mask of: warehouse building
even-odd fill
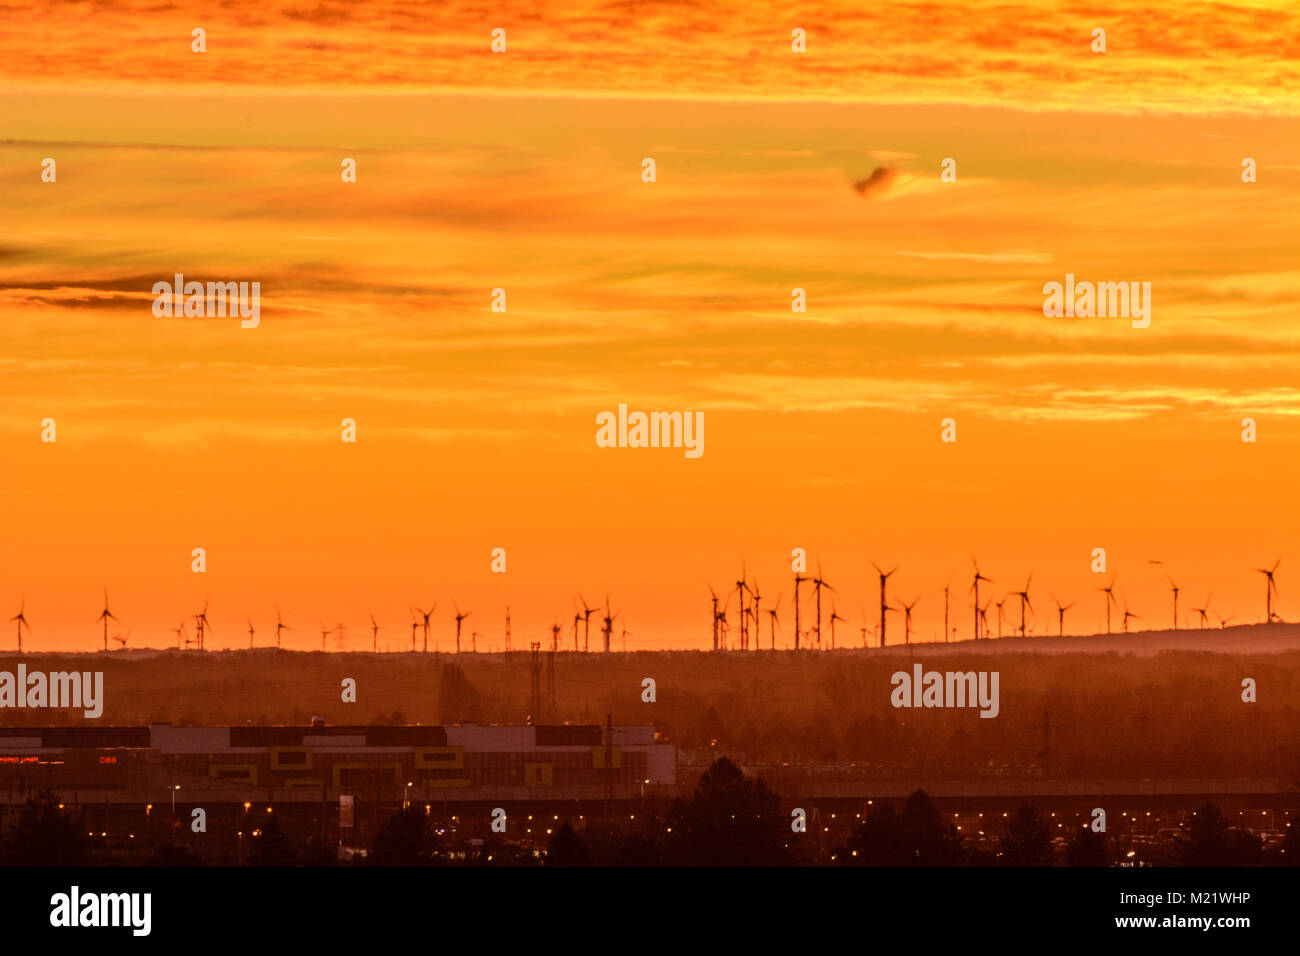
[[[458,802],[627,798],[675,786],[675,747],[657,741],[653,726],[507,726],[467,724],[443,726],[327,726],[316,720],[312,726],[175,727],[169,724],[132,727],[9,728],[0,730],[0,799],[21,800],[35,790],[74,791],[87,801],[115,803],[156,799],[179,788],[190,803],[201,793],[221,802],[231,799],[321,800],[323,793],[345,792],[382,801],[399,792],[403,800]]]

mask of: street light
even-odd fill
[[[409,805],[409,788],[414,784],[408,780],[405,785],[403,805],[403,809],[406,809]]]
[[[251,810],[251,802],[246,801],[243,805],[244,815],[244,821],[238,833],[237,865],[242,866],[242,826],[248,824],[248,815]]]
[[[175,817],[175,799],[176,791],[180,790],[180,785],[175,785],[170,789],[172,789],[171,800],[171,806],[172,816]]]

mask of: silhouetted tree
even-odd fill
[[[541,861],[533,855],[533,848],[529,845],[508,841],[495,834],[484,837],[482,845],[466,853],[466,863],[487,866],[539,866]]]
[[[661,865],[664,861],[663,839],[666,823],[649,816],[637,814],[637,823],[641,825],[636,831],[620,828],[616,830],[590,825],[582,835],[589,863],[596,866],[644,867]]]
[[[1233,858],[1233,843],[1229,833],[1229,825],[1221,811],[1215,804],[1208,802],[1182,825],[1180,834],[1176,841],[1173,856],[1175,864],[1189,866],[1218,866],[1231,865]]]
[[[1258,865],[1263,862],[1263,844],[1261,838],[1245,829],[1231,828],[1228,832],[1229,849],[1231,865],[1238,866],[1249,866]]]
[[[314,834],[307,839],[305,845],[302,849],[301,858],[304,865],[312,867],[328,867],[340,865],[338,845],[327,840],[323,842],[319,835]]]
[[[1289,818],[1286,832],[1282,846],[1282,861],[1285,865],[1300,866],[1300,816],[1293,814]]]
[[[1109,848],[1105,832],[1094,832],[1089,825],[1077,829],[1069,841],[1065,853],[1066,862],[1072,867],[1103,867],[1109,865]]]
[[[255,866],[292,866],[297,863],[298,853],[275,814],[271,814],[266,817],[258,835],[251,837],[251,845],[249,853],[249,863]]]
[[[7,861],[12,866],[79,866],[88,863],[89,850],[81,827],[70,819],[70,815],[60,810],[56,796],[49,790],[41,792],[27,800],[9,837]]]
[[[663,861],[663,852],[658,840],[644,832],[629,833],[620,843],[618,848],[617,865],[631,867],[644,867],[660,865]]]
[[[855,829],[843,849],[836,852],[837,860],[852,865],[883,866],[950,866],[965,863],[967,855],[962,839],[952,824],[944,824],[939,812],[924,790],[917,790],[908,799],[901,813],[895,811],[892,804],[886,803],[879,806]]]
[[[153,867],[191,867],[204,865],[202,860],[187,847],[183,845],[172,843],[161,843],[154,846],[143,865]]]
[[[546,861],[549,866],[569,866],[584,865],[589,862],[587,849],[582,839],[567,820],[554,833],[549,843]]]
[[[675,800],[666,817],[668,833],[667,849],[669,862],[679,865],[721,865],[748,866],[781,864],[789,858],[784,842],[787,827],[780,814],[779,799],[762,780],[749,779],[730,759],[720,758],[703,774],[689,801]]]
[[[1031,805],[1023,805],[1008,824],[1008,835],[1001,838],[1004,864],[1016,866],[1049,866],[1056,860],[1050,834],[1037,809]]]
[[[390,818],[376,834],[368,860],[371,864],[386,866],[415,866],[428,862],[429,852],[432,845],[432,831],[426,815],[411,805]]]

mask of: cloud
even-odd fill
[[[0,75],[19,83],[91,84],[161,89],[207,87],[284,89],[367,88],[673,99],[925,103],[959,103],[1035,110],[1084,110],[1128,113],[1298,113],[1293,38],[1300,20],[1294,4],[1276,0],[1264,11],[1252,0],[1170,4],[1121,4],[1103,17],[1119,56],[1091,57],[1077,5],[1066,0],[978,0],[973,4],[860,4],[837,0],[818,5],[807,56],[793,56],[772,25],[789,19],[787,8],[773,0],[718,0],[714,3],[577,0],[563,8],[533,0],[509,4],[510,54],[497,58],[488,53],[487,32],[496,7],[473,0],[450,0],[424,8],[404,0],[375,0],[362,4],[289,0],[223,0],[204,15],[213,54],[177,57],[175,43],[194,26],[191,9],[145,0],[95,3],[95,30],[84,31],[82,5],[45,3],[8,7],[0,40]],[[878,150],[879,163],[910,157],[900,151]]]
[[[982,262],[998,264],[1013,264],[1022,263],[1043,264],[1052,262],[1053,258],[1050,253],[1011,252],[989,253],[957,252],[943,252],[933,253],[901,251],[897,255],[928,260],[945,261],[949,260]]]
[[[868,178],[854,183],[853,187],[863,199],[885,194],[897,177],[897,172],[894,168],[881,166],[875,169]]]
[[[916,158],[917,154],[908,152],[904,152],[889,150],[872,150],[867,152],[867,155],[878,162],[885,163],[895,162],[899,160]]]

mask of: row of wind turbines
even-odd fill
[[[206,599],[202,610],[181,620],[177,627],[171,629],[176,636],[178,649],[205,649],[206,638],[213,630],[208,614],[209,603]],[[428,610],[411,606],[411,650],[415,652],[418,635],[422,627],[423,637],[422,651],[428,653],[432,619],[439,604],[435,601]],[[573,632],[574,650],[578,650],[579,622],[583,625],[583,651],[589,650],[590,620],[592,615],[600,612],[600,607],[591,607],[580,594],[574,601]],[[621,612],[612,611],[607,594],[600,628],[604,651],[609,653],[615,621],[621,616]],[[121,623],[110,607],[106,588],[103,608],[95,620],[103,625],[103,651],[109,651],[109,621]],[[24,628],[31,635],[31,626],[25,613],[25,595],[18,613],[9,620],[17,626],[17,652],[22,655]],[[463,624],[474,612],[464,611],[453,601],[456,654],[462,651]],[[342,622],[331,628],[321,622],[321,651],[327,650],[327,638],[333,633],[341,646],[346,638],[346,627]],[[276,610],[275,647],[281,647],[283,632],[294,629],[284,621],[277,605]],[[382,627],[371,612],[372,651],[378,652],[378,635]],[[511,651],[511,625],[509,606],[505,610],[505,651]],[[551,626],[552,642],[551,650],[558,650],[562,628],[558,621]],[[256,629],[251,619],[246,618],[250,650],[255,646]],[[129,628],[126,634],[116,633],[112,638],[124,650],[132,632]],[[469,638],[469,650],[476,653],[478,638],[486,636],[472,629]],[[622,631],[623,649],[630,632],[624,627]],[[581,610],[576,606],[579,599],[582,605]]]
[[[721,597],[710,585],[713,650],[759,650],[761,646],[763,596],[757,581],[749,579],[743,564],[741,576]],[[1023,589],[1007,591],[1000,599],[980,603],[980,584],[992,584],[995,580],[981,573],[977,560],[972,556],[973,573],[968,594],[972,596],[973,633],[976,639],[992,638],[993,628],[988,619],[989,608],[996,608],[997,638],[1003,638],[1003,622],[1015,610],[1004,611],[1006,604],[1014,599],[1019,605],[1018,636],[1024,638],[1034,610],[1030,596],[1032,571],[1027,578]],[[794,574],[794,648],[822,649],[822,591],[837,593],[835,588],[824,578],[819,562],[816,575]],[[896,607],[889,604],[887,596],[888,579],[898,570],[898,565],[887,571],[872,562],[879,585],[879,624],[867,625],[865,611],[860,629],[863,648],[868,646],[868,630],[878,641],[878,647],[885,647],[889,613],[903,613],[904,643],[909,645],[912,631],[912,613],[921,598],[920,594]],[[1113,575],[1109,584],[1096,590],[1104,595],[1107,635],[1112,634],[1112,611],[1122,608],[1122,633],[1128,633],[1130,621],[1142,618],[1115,594],[1117,575]],[[1273,605],[1278,593],[1275,575],[1281,562],[1280,557],[1271,568],[1252,568],[1266,578],[1266,623],[1282,622]],[[815,621],[807,630],[800,627],[800,586],[806,583],[812,587],[815,604]],[[775,650],[782,594],[778,594],[775,605],[767,609],[770,649]],[[950,625],[950,583],[940,590],[944,597],[944,641],[955,637],[958,630]],[[847,621],[838,612],[831,598],[828,650],[836,647],[836,623]],[[1064,604],[1052,594],[1058,620],[1058,636],[1064,636],[1065,614],[1079,602]],[[1213,591],[1199,607],[1190,608],[1199,615],[1200,629],[1208,629]],[[728,612],[733,596],[738,602],[738,646],[731,647],[732,624]],[[1173,606],[1173,629],[1178,631],[1178,605],[1181,589],[1168,574]],[[1225,617],[1217,614],[1221,630],[1237,616]],[[1015,636],[1017,628],[1013,627],[1008,636]],[[1162,560],[1148,563],[1162,566]]]
[[[767,614],[770,648],[775,650],[782,594],[764,613],[761,589],[742,566],[741,576],[721,599],[711,586],[712,650],[760,650],[763,613]],[[1003,624],[1010,613],[1004,607],[1013,600],[1019,604],[1019,623],[1008,635],[1025,637],[1034,610],[1030,594],[1032,571],[1023,589],[1007,591],[1000,599],[980,603],[980,585],[996,583],[983,573],[972,555],[973,573],[971,583],[973,632],[977,640],[994,636],[988,616],[990,608],[996,608],[996,637],[1004,637]],[[815,575],[794,574],[794,648],[823,649],[822,592],[839,593],[824,577],[819,564]],[[868,646],[868,631],[885,647],[889,613],[903,613],[904,643],[909,645],[913,627],[912,613],[922,595],[893,607],[887,599],[888,580],[898,571],[898,565],[887,571],[871,562],[879,585],[879,624],[868,626],[864,617],[860,630],[863,648]],[[206,599],[202,610],[181,620],[172,631],[176,636],[178,649],[205,649],[206,638],[212,631]],[[573,599],[572,631],[573,650],[578,652],[581,629],[583,652],[590,652],[590,619],[602,611],[579,595]],[[1105,595],[1106,635],[1112,634],[1112,611],[1121,610],[1122,633],[1129,633],[1129,621],[1142,619],[1115,593],[1117,577],[1113,575],[1109,584],[1096,590]],[[439,605],[436,601],[427,609],[410,607],[411,651],[415,651],[419,633],[423,634],[422,652],[428,652],[433,617]],[[1280,557],[1271,568],[1251,569],[1264,576],[1266,588],[1265,624],[1282,621],[1274,609],[1278,592],[1276,578]],[[604,652],[610,652],[615,623],[622,613],[613,610],[606,594],[603,616],[598,617]],[[815,604],[814,623],[806,629],[801,628],[800,587],[809,583]],[[111,610],[106,589],[103,608],[95,620],[102,625],[102,650],[109,650],[109,621],[121,623]],[[26,615],[24,595],[18,613],[8,620],[16,625],[17,651],[22,654],[24,629],[30,637],[31,626]],[[462,652],[463,623],[473,615],[453,602],[455,653]],[[947,584],[940,590],[944,597],[944,641],[956,636],[957,629],[950,624],[951,587]],[[346,641],[346,626],[339,622],[333,629],[321,622],[321,651],[326,651],[329,635],[334,634],[340,646]],[[836,648],[836,624],[848,620],[839,614],[831,596],[828,649]],[[1051,594],[1058,617],[1058,636],[1064,636],[1065,614],[1079,602],[1064,604]],[[730,607],[733,596],[738,599],[738,647],[732,649]],[[1178,630],[1179,585],[1167,575],[1172,596],[1173,629]],[[1202,629],[1208,628],[1213,591],[1196,611]],[[551,651],[559,650],[564,628],[557,617],[551,625]],[[276,606],[275,647],[281,647],[283,631],[291,630]],[[511,652],[511,619],[509,606],[505,607],[504,651]],[[380,626],[371,612],[372,651],[377,652]],[[112,639],[124,650],[132,632],[113,634]],[[251,619],[246,618],[250,649],[254,647],[256,629]],[[469,650],[476,653],[480,631],[470,630]],[[1215,612],[1223,629],[1237,616],[1224,617]],[[621,632],[624,651],[629,632],[624,625]]]

